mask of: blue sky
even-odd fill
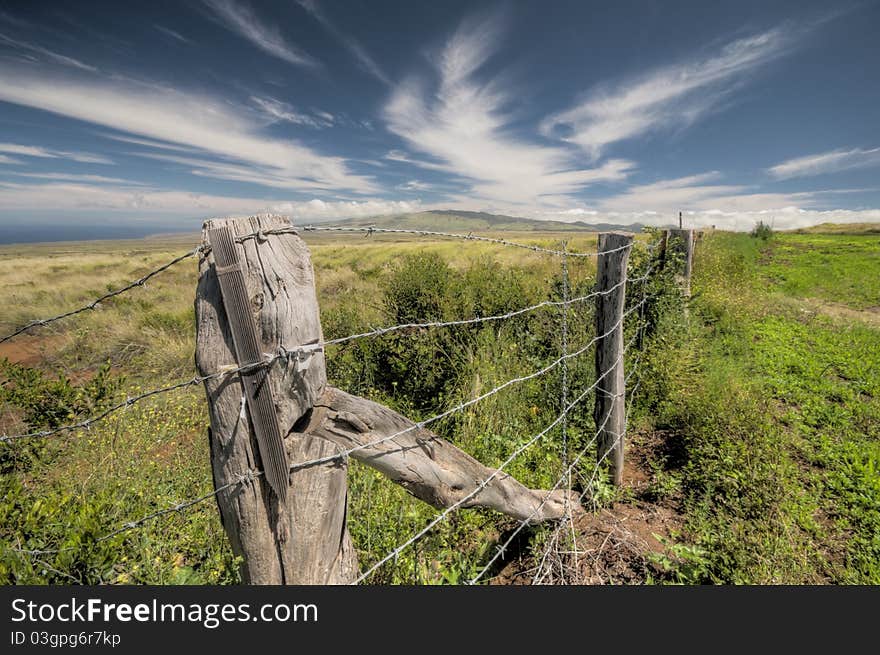
[[[465,209],[560,220],[667,223],[683,210],[690,224],[746,229],[762,218],[784,228],[826,221],[880,221],[880,75],[880,2],[750,2],[438,2],[193,0],[189,2],[12,2],[0,5],[0,225],[135,225],[194,230],[205,217],[270,210],[289,214],[299,223],[437,208]]]

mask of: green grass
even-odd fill
[[[681,477],[686,530],[681,542],[697,549],[700,566],[689,568],[690,581],[734,583],[880,583],[880,333],[866,309],[880,305],[880,236],[777,234],[766,242],[744,235],[716,234],[704,244],[697,262],[691,336],[668,354],[669,400],[653,420],[676,433],[681,458],[675,474]],[[846,313],[815,310],[826,303],[847,308]]]

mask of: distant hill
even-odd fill
[[[798,228],[790,231],[801,234],[807,233],[818,234],[873,234],[880,233],[880,223],[863,223],[841,224],[823,223],[818,225],[802,228]]]
[[[588,224],[580,221],[574,222],[548,221],[479,212],[447,210],[434,210],[422,212],[333,221],[334,225],[354,227],[363,227],[372,226],[380,228],[470,232],[487,231],[542,231],[549,232],[572,231],[589,231],[593,232],[621,230],[640,232],[644,225],[638,223],[630,225],[598,224]]]

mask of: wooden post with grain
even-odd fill
[[[217,494],[220,517],[235,554],[242,557],[242,580],[249,584],[346,584],[358,578],[357,558],[346,524],[348,455],[376,469],[420,499],[440,509],[461,502],[461,507],[484,506],[532,523],[563,517],[572,498],[556,489],[545,503],[546,492],[527,488],[505,473],[489,480],[494,471],[441,438],[386,407],[328,386],[319,311],[309,250],[284,216],[260,216],[208,220],[203,227],[203,242],[211,247],[201,261],[195,308],[197,332],[196,365],[201,376],[216,376],[205,381],[210,416],[209,440],[215,489],[231,485]],[[217,374],[254,364],[245,371]]]
[[[625,304],[627,265],[633,241],[633,234],[613,232],[599,234],[596,285],[597,296],[596,317],[597,342],[595,356],[597,382],[594,411],[594,417],[598,433],[597,457],[599,462],[608,461],[613,483],[619,486],[622,482],[624,455],[625,405],[624,346],[624,308]]]

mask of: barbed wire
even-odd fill
[[[599,291],[594,291],[586,295],[559,301],[548,300],[503,314],[447,321],[438,321],[419,323],[409,323],[374,329],[370,331],[324,341],[324,345],[335,345],[358,339],[382,335],[390,332],[408,329],[421,329],[460,326],[508,319],[546,307],[570,306],[575,303],[581,303],[599,296],[610,294],[628,282],[628,280],[622,280],[609,288]],[[631,281],[637,281],[647,276],[642,277]]]
[[[393,228],[328,226],[319,226],[307,225],[302,227],[279,228],[259,231],[237,237],[235,241],[242,242],[249,239],[264,240],[268,235],[298,234],[300,230],[307,232],[325,231],[330,232],[346,232],[371,234],[376,233],[408,234],[424,236],[450,238],[491,243],[505,246],[514,247],[557,256],[562,256],[564,251],[511,241],[504,239],[475,235],[473,233],[465,234],[425,230]],[[601,253],[589,253],[573,251],[568,251],[567,255],[571,257],[596,257]],[[606,254],[621,251],[632,247],[633,242],[618,248],[604,251],[600,254]]]
[[[570,305],[569,301],[569,281],[568,258],[564,254],[561,264],[561,273],[562,293],[564,302],[561,313],[561,348],[563,356],[568,353],[568,313]],[[568,372],[568,361],[562,363],[561,372],[560,406],[564,409],[568,401]],[[562,456],[563,466],[566,466],[569,455],[567,412],[562,421],[561,426]],[[569,497],[565,497],[565,513],[568,519],[572,520],[572,509]],[[563,252],[567,251],[567,242],[563,240],[562,245]],[[626,284],[626,275],[619,283]]]
[[[522,520],[509,536],[506,541],[497,548],[495,553],[476,576],[470,580],[467,584],[475,584],[506,551],[518,534],[522,531],[544,506],[552,495],[571,474],[577,465],[591,447],[595,444],[608,422],[612,413],[608,412],[595,434],[586,444],[563,472],[552,487],[545,493],[541,502],[526,519]],[[619,440],[619,436],[612,442],[612,446],[597,460],[596,471]],[[626,352],[636,340],[634,336],[626,345],[620,357],[624,356]],[[634,367],[625,380],[627,381],[636,369]],[[585,495],[583,492],[578,499],[578,505]],[[624,394],[610,394],[611,398]],[[615,367],[620,358],[615,361]]]
[[[641,385],[642,378],[640,373],[635,386],[625,394],[627,399],[627,410],[625,416],[623,433],[615,435],[610,448],[598,458],[590,478],[584,486],[584,490],[580,494],[577,501],[579,505],[583,502],[584,496],[593,490],[596,477],[602,464],[619,443],[621,439],[627,435],[630,416],[634,405],[631,400],[637,393]],[[557,543],[562,526],[561,521],[554,530],[552,535],[546,542],[541,562],[536,569],[532,584],[539,584],[550,548]],[[575,549],[573,553],[577,557],[576,537],[575,540]],[[577,560],[575,560],[574,567],[577,572]],[[627,379],[632,376],[628,374]]]
[[[138,287],[143,287],[148,280],[162,272],[191,257],[195,256],[203,250],[202,245],[175,258],[125,286],[107,293],[97,298],[83,306],[52,317],[33,320],[0,339],[1,344],[32,328],[46,325],[77,314],[96,309],[104,301]]]
[[[421,530],[413,535],[402,544],[398,546],[360,575],[352,584],[358,584],[389,560],[397,558],[402,551],[426,534],[435,526],[446,518],[454,511],[479,493],[524,451],[543,437],[561,422],[573,408],[595,389],[598,385],[622,360],[624,353],[621,353],[606,371],[596,378],[594,382],[584,390],[549,424],[545,428],[522,444],[473,490],[445,509]],[[533,518],[539,510],[535,510],[528,519]]]
[[[111,415],[144,399],[190,386],[194,386],[209,380],[251,371],[256,367],[269,366],[280,359],[321,350],[323,345],[335,345],[356,339],[368,337],[406,328],[453,326],[492,320],[498,320],[532,311],[544,306],[559,306],[564,301],[546,301],[503,315],[456,321],[398,325],[327,341],[317,344],[291,349],[279,348],[279,352],[273,355],[267,355],[264,360],[236,367],[224,369],[215,373],[197,377],[128,397],[124,401],[110,407],[95,416],[75,423],[33,432],[0,436],[0,444],[26,438],[42,438],[66,432],[87,428]],[[602,291],[582,296],[583,300],[608,292]],[[596,337],[585,348],[594,344],[600,337]],[[582,299],[570,299],[569,304]],[[623,279],[614,289],[627,281]],[[624,315],[632,312],[632,308]]]
[[[595,443],[608,421],[612,413],[608,412],[601,426],[597,428],[596,434],[582,449],[552,487],[545,495],[541,502],[531,515],[521,522],[508,537],[506,541],[497,548],[495,553],[476,576],[470,580],[467,584],[475,584],[505,552],[507,548],[533,517],[542,509],[553,493],[562,483],[566,478],[570,479],[571,473],[590,447]],[[624,381],[624,398],[631,399],[637,392],[641,384],[641,373],[638,365],[644,352],[639,347],[637,357]],[[579,505],[585,496],[591,489],[603,461],[608,457],[620,440],[621,435],[616,435],[611,446],[597,461],[590,479],[585,486],[578,499]],[[622,358],[634,343],[641,343],[641,332],[644,328],[645,324],[644,314],[640,310],[640,321],[635,333],[624,347]],[[626,434],[633,406],[633,402],[628,402],[624,422],[624,430],[622,434]],[[639,374],[635,388],[630,391],[626,390],[630,379],[638,370]],[[638,305],[642,306],[648,297],[646,283],[642,285],[642,298]],[[650,262],[645,277],[649,274],[654,265]],[[556,529],[557,534],[561,527],[561,522]],[[618,394],[609,394],[614,398]]]
[[[355,584],[365,579],[381,566],[420,538],[459,507],[478,494],[518,456],[562,422],[564,442],[567,438],[566,429],[567,417],[572,408],[581,402],[622,359],[630,345],[625,347],[616,361],[571,403],[567,403],[567,361],[588,351],[593,345],[616,330],[632,312],[640,311],[647,299],[644,292],[641,300],[621,315],[617,322],[603,335],[597,335],[577,351],[568,352],[567,333],[567,311],[572,304],[610,293],[625,284],[647,280],[652,267],[640,278],[625,278],[612,288],[573,298],[568,297],[567,278],[567,256],[590,257],[599,253],[568,253],[566,244],[559,251],[487,237],[415,230],[397,230],[377,228],[314,228],[307,226],[304,230],[354,231],[407,233],[485,241],[563,256],[563,300],[543,302],[499,315],[452,321],[402,324],[326,341],[321,344],[290,350],[280,348],[276,355],[267,355],[265,360],[235,367],[226,367],[212,374],[200,376],[140,394],[106,409],[98,415],[77,423],[27,434],[1,436],[0,442],[29,437],[40,437],[89,427],[113,413],[152,396],[199,384],[209,380],[245,372],[290,356],[322,349],[323,345],[333,345],[404,329],[446,327],[507,319],[548,306],[563,307],[563,338],[562,355],[548,365],[527,375],[511,379],[476,397],[391,435],[353,447],[335,455],[292,464],[290,470],[346,459],[352,453],[392,440],[413,430],[419,429],[465,409],[513,385],[541,376],[559,365],[563,366],[562,410],[553,422],[520,446],[490,475],[471,492],[446,509],[421,531],[399,546],[358,577]],[[152,512],[134,521],[129,521],[94,541],[100,543],[166,515],[181,512],[216,496],[222,492],[252,481],[263,475],[262,471],[248,470],[234,480],[200,496]],[[46,324],[96,307],[101,302],[143,284],[149,279],[183,260],[211,249],[204,245],[176,258],[126,286],[104,295],[84,307],[47,319],[33,321],[0,340],[1,343],[33,327]],[[567,468],[564,474],[531,516],[522,522],[520,529],[540,510],[567,475],[570,484],[570,473],[585,451],[584,449]],[[262,238],[269,234],[296,233],[295,228],[283,228],[238,237],[239,243],[248,238]],[[69,546],[59,549],[13,550],[31,555],[50,554],[77,549]],[[614,252],[633,247],[632,243],[607,252]],[[498,558],[496,554],[480,575]],[[626,415],[625,427],[629,418],[629,410]]]
[[[414,543],[447,517],[456,509],[475,496],[508,465],[526,449],[541,438],[567,417],[568,412],[592,391],[596,389],[601,381],[622,362],[628,349],[636,341],[633,336],[612,364],[586,389],[571,403],[565,406],[563,410],[550,425],[519,447],[489,476],[472,491],[445,509],[422,529],[375,563],[352,583],[357,585],[389,560],[397,558],[401,552]],[[571,471],[592,443],[596,441],[612,413],[608,412],[603,423],[592,440],[579,454],[529,517],[521,523],[520,529],[539,512],[549,498]],[[596,341],[609,335],[621,325],[626,317],[645,303],[648,297],[643,295],[642,299],[635,305],[621,315],[620,319],[605,334],[596,336],[588,346],[575,353],[566,353],[550,366],[566,361],[570,357],[582,352]],[[420,425],[416,425],[399,433],[379,440],[374,443],[388,440]],[[366,444],[349,450],[352,452],[372,444]],[[341,455],[322,459],[332,461]],[[647,276],[651,269],[649,265]]]
[[[100,421],[121,410],[149,397],[196,385],[216,376],[197,377],[143,393],[136,396],[130,396],[124,401],[110,407],[98,414],[82,421],[35,432],[0,436],[0,443],[6,443],[16,440],[27,438],[40,438],[71,431],[82,429],[88,429],[95,423]]]
[[[499,392],[514,383],[531,379],[550,370],[561,362],[584,352],[592,346],[594,340],[589,344],[578,351],[568,354],[540,370],[526,376],[510,380],[488,392],[435,416],[415,424],[394,434],[350,448],[334,455],[296,463],[289,467],[291,471],[320,464],[343,460],[353,453],[388,441],[441,419]],[[202,502],[234,486],[261,476],[264,472],[248,470],[237,479],[199,497],[170,506],[151,513],[136,521],[126,522],[119,528],[97,539],[95,543],[105,541],[117,535],[140,526],[151,520],[170,513],[177,512]],[[566,413],[589,392],[594,390],[605,376],[612,370],[613,366],[594,381],[579,398],[566,408]],[[62,549],[30,550],[12,549],[27,554],[50,554],[75,549],[73,546]],[[174,386],[178,388],[203,381],[200,377]],[[539,435],[538,440],[563,418],[561,413],[555,422]],[[224,372],[205,377],[205,379],[219,375],[226,375],[230,373]],[[620,320],[636,309],[638,305],[630,309]],[[487,478],[483,487],[495,477],[494,475]],[[608,333],[617,328],[615,324]],[[622,358],[626,350],[620,354]],[[158,390],[150,393],[162,392]],[[466,502],[467,498],[459,502]]]
[[[320,464],[343,461],[351,454],[392,440],[398,437],[431,424],[463,410],[494,395],[515,384],[521,383],[541,376],[553,369],[562,362],[578,356],[589,350],[598,340],[607,336],[624,320],[625,316],[638,309],[638,304],[626,312],[605,334],[596,336],[581,348],[558,358],[546,366],[529,374],[511,379],[478,396],[431,417],[420,421],[404,429],[374,441],[357,445],[336,454],[293,464],[290,470],[292,471]]]

